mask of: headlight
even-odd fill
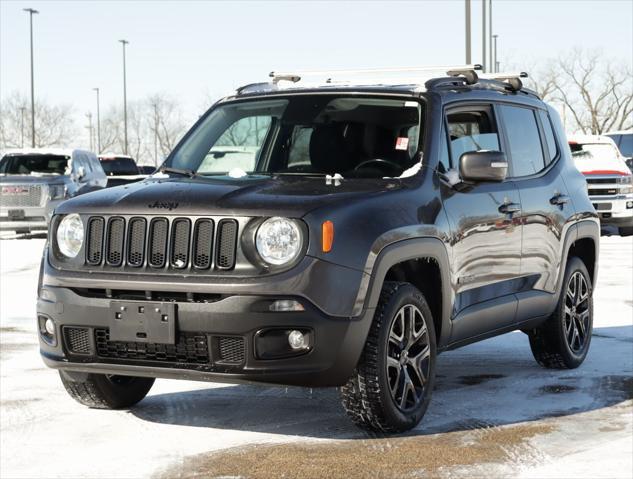
[[[51,200],[62,199],[66,196],[66,186],[64,185],[49,185],[49,195]]]
[[[294,220],[278,217],[274,217],[266,220],[259,226],[256,236],[256,244],[257,250],[262,259],[268,263],[274,265],[280,265],[288,263],[297,258],[302,248],[302,237],[300,228]]]
[[[630,175],[626,175],[628,176],[622,176],[618,178],[617,182],[621,184],[631,184],[632,182],[632,176]]]
[[[80,250],[81,249],[84,237],[84,231],[83,224],[79,215],[77,214],[70,214],[62,219],[58,226],[56,235],[57,245],[61,253],[67,257],[72,258],[76,257]]]

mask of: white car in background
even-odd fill
[[[568,136],[568,141],[572,156],[578,169],[586,176],[589,196],[600,217],[602,226],[612,226],[618,229],[620,235],[627,236],[633,234],[633,193],[632,174],[619,150],[613,140],[606,136],[582,135]]]

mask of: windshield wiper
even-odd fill
[[[173,173],[178,174],[192,178],[196,176],[196,174],[193,170],[189,169],[185,169],[175,168],[167,166],[163,166],[158,170],[162,173]]]

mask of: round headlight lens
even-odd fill
[[[302,237],[301,232],[296,222],[286,218],[274,217],[268,219],[261,224],[256,235],[256,244],[257,250],[262,259],[268,263],[274,265],[283,265],[297,258],[301,250],[302,244]]]
[[[84,228],[80,216],[77,214],[70,214],[62,219],[62,220],[58,226],[56,236],[58,248],[63,255],[69,258],[73,258],[76,257],[80,250],[84,239]]]

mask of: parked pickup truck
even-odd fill
[[[107,176],[107,188],[136,182],[144,179],[148,176],[141,173],[135,161],[131,156],[119,154],[107,154],[99,156],[99,160]]]
[[[611,138],[607,136],[585,135],[569,136],[569,144],[576,166],[585,176],[587,183],[589,197],[598,213],[603,227],[616,227],[620,235],[626,236],[633,234],[633,193],[632,174],[620,152]]]
[[[104,188],[107,180],[104,172],[94,153],[76,149],[17,149],[8,151],[0,157],[0,231],[13,231],[19,233],[27,233],[46,230],[56,206],[66,199],[89,192]]]

